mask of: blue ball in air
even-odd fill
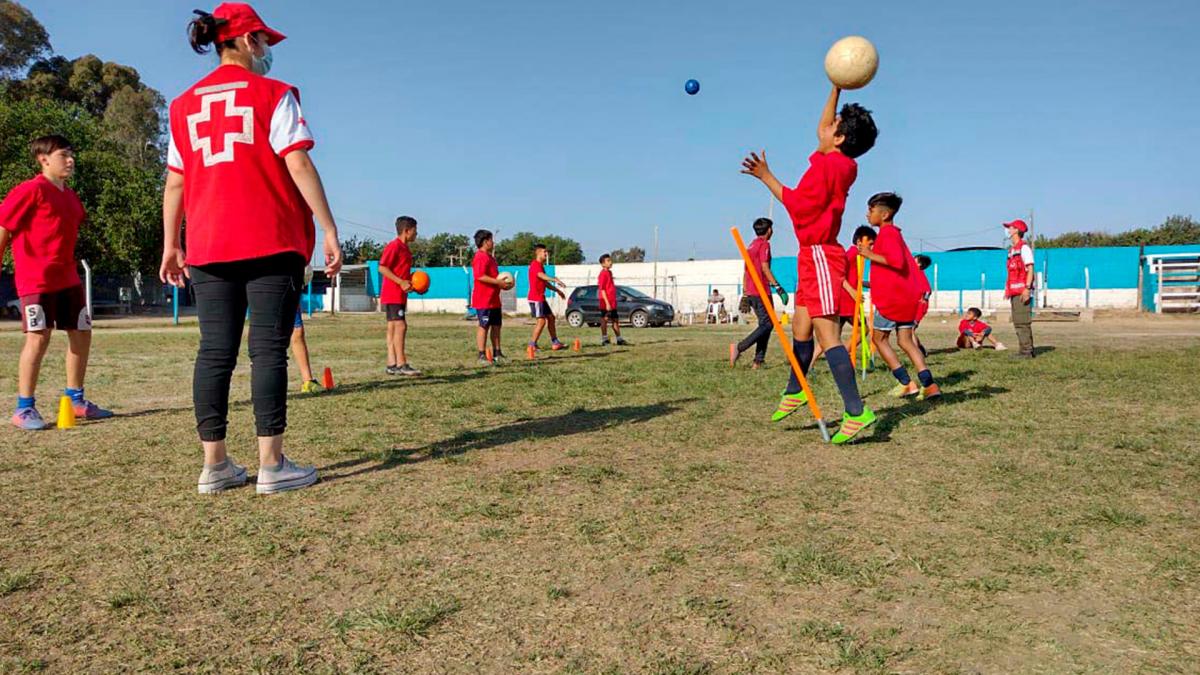
[[[695,95],[699,92],[700,88],[700,84],[697,80],[693,79],[689,79],[685,84],[685,90],[688,95]]]

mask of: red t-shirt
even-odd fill
[[[532,302],[545,302],[546,282],[540,278],[539,274],[544,274],[544,266],[542,262],[535,259],[530,264],[528,269],[529,277],[529,287],[527,299]]]
[[[849,190],[858,175],[856,161],[839,152],[824,153],[814,152],[810,157],[810,166],[795,189],[783,188],[782,202],[791,217],[798,242],[801,246],[836,245]]]
[[[385,267],[398,277],[411,282],[413,258],[408,245],[397,237],[390,242],[384,249],[381,255],[379,263],[381,269]],[[381,304],[406,304],[408,294],[396,283],[384,275],[381,289],[380,298]]]
[[[15,268],[15,279],[18,296],[24,296],[57,291],[81,284],[74,255],[80,225],[86,217],[85,209],[74,191],[67,186],[61,190],[41,174],[14,187],[0,204],[0,226],[12,233],[11,243]]]
[[[289,84],[259,76],[236,65],[224,65],[211,72],[172,102],[169,111],[168,169],[183,176],[187,262],[194,265],[253,259],[291,251],[307,260],[311,255],[315,239],[311,212],[290,175],[283,157],[293,151],[313,148],[314,142],[298,104],[298,90]]]
[[[915,278],[917,270],[915,260],[903,238],[899,226],[885,225],[879,229],[872,251],[888,260],[888,265],[873,261],[870,267],[870,280],[873,305],[888,319],[898,322],[910,322],[915,320],[917,315],[917,301],[922,298]]]
[[[769,281],[761,271],[764,263],[770,264],[772,258],[770,244],[766,238],[759,236],[754,239],[748,248],[749,257],[765,289],[769,292]],[[744,272],[744,279],[743,286],[745,295],[758,297],[759,293],[750,274],[749,267]]]
[[[857,289],[858,281],[858,262],[859,255],[857,246],[851,245],[846,248],[846,281],[853,288]],[[839,316],[853,318],[856,305],[855,293],[849,293],[842,287],[839,300]]]
[[[617,301],[616,286],[610,269],[603,269],[598,276],[598,286],[600,297],[604,298],[607,303],[607,308],[601,303],[601,310],[617,310]]]
[[[471,306],[477,310],[484,309],[501,309],[501,290],[499,286],[482,283],[479,279],[484,276],[496,278],[499,273],[497,261],[493,256],[483,249],[478,249],[473,259],[472,266],[474,277],[474,282]]]
[[[969,330],[975,335],[982,335],[984,331],[989,328],[988,324],[980,320],[970,320],[964,319],[960,321],[958,328],[960,335]]]

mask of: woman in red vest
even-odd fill
[[[1021,350],[1013,356],[1020,358],[1034,358],[1034,349],[1032,331],[1032,294],[1034,287],[1034,257],[1031,247],[1023,240],[1029,228],[1022,219],[1003,224],[1011,243],[1007,258],[1007,272],[1005,296],[1010,302],[1012,319]]]
[[[287,404],[287,353],[306,264],[315,246],[313,215],[321,225],[326,275],[336,275],[343,263],[336,227],[319,175],[308,154],[315,143],[300,108],[297,88],[265,76],[272,65],[271,48],[286,37],[268,27],[249,4],[223,3],[210,14],[198,11],[188,27],[191,48],[202,55],[214,47],[221,64],[171,103],[167,179],[164,192],[164,248],[160,278],[181,288],[190,277],[197,307],[201,336],[194,372],[193,399],[205,464],[197,486],[203,494],[246,484],[246,470],[227,457],[226,434],[230,383],[248,310],[250,321],[248,344],[252,365],[251,384],[259,453],[258,493],[266,494],[305,487],[317,481],[316,467],[296,465],[282,454]],[[181,221],[187,217],[186,246],[180,244]]]

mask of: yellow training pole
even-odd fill
[[[813,393],[789,343],[774,309],[772,296],[768,294],[760,277],[760,272],[753,264],[743,240],[737,228],[733,227],[731,232],[753,282],[757,290],[780,341],[784,352],[806,396],[809,408],[820,429],[823,438],[827,443],[830,439],[827,428]]]
[[[861,325],[861,308],[863,289],[861,263],[861,256],[856,258],[856,264],[858,268],[858,280],[855,298],[855,306],[852,324],[852,333],[850,343],[851,347],[850,352],[852,367],[857,366],[856,359],[856,351],[859,351],[859,336]]]

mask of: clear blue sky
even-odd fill
[[[899,219],[915,249],[1001,242],[1000,221],[1034,212],[1040,233],[1156,225],[1171,213],[1200,213],[1200,42],[1195,35],[1200,6],[1195,0],[1038,0],[911,2],[865,0],[857,3],[616,0],[597,2],[463,0],[455,3],[306,2],[263,0],[254,4],[267,21],[290,37],[276,49],[274,76],[297,84],[318,143],[315,155],[345,233],[384,237],[397,214],[415,215],[426,235],[441,230],[469,233],[479,226],[560,234],[580,239],[590,260],[609,248],[652,245],[652,226],[659,225],[661,259],[735,256],[727,228],[766,213],[769,193],[755,180],[738,174],[740,158],[750,149],[767,148],[773,168],[786,184],[797,181],[815,144],[815,123],[828,86],[821,64],[825,50],[839,36],[862,33],[874,41],[881,54],[880,74],[868,88],[846,95],[873,110],[882,133],[875,149],[862,159],[842,238],[860,221],[871,193],[894,189],[907,199]],[[170,100],[215,63],[189,51],[183,29],[197,0],[106,0],[102,2],[23,1],[48,28],[55,51],[72,58],[88,52],[133,66]],[[703,84],[699,96],[687,97],[682,84],[693,76]],[[795,241],[785,227],[775,250],[787,253]]]

